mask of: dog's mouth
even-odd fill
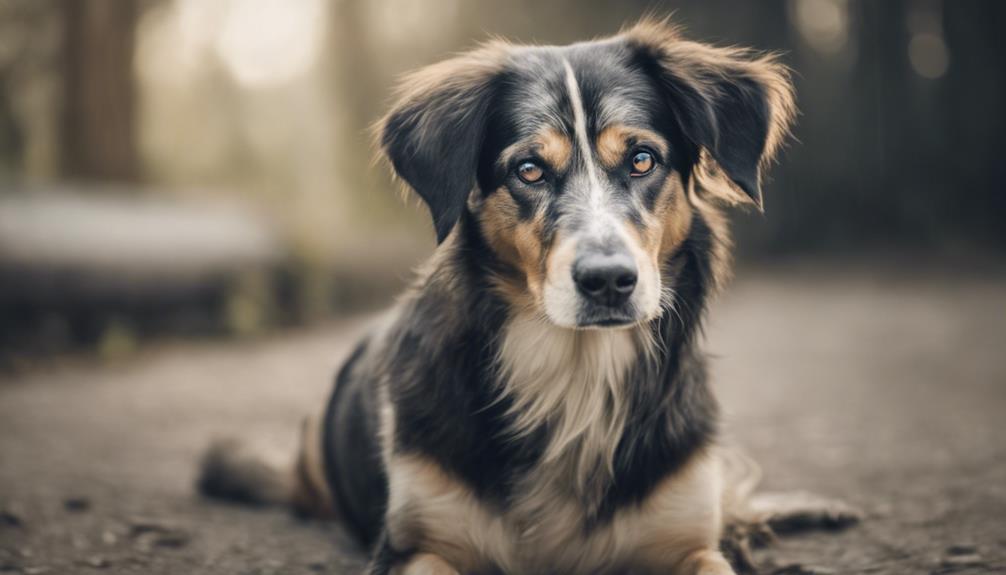
[[[577,319],[577,329],[613,329],[629,327],[638,323],[643,319],[629,306],[624,306],[624,309],[598,308],[582,310]]]
[[[607,301],[602,298],[588,298],[579,293],[570,296],[569,289],[564,290],[547,284],[543,296],[537,301],[549,322],[559,327],[580,330],[625,329],[645,323],[657,317],[660,312],[659,301],[653,302],[649,294],[660,289],[647,286],[644,293],[647,297],[638,298],[634,297],[618,302]]]
[[[597,248],[582,244],[585,240],[571,240],[557,246],[557,251],[552,253],[544,280],[536,294],[537,302],[550,321],[557,326],[575,329],[614,329],[631,327],[653,318],[660,306],[661,280],[650,259],[639,248],[631,249],[628,240],[615,244],[610,241]]]

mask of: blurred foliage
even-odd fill
[[[979,250],[1001,253],[1006,244],[1005,164],[1000,157],[1006,124],[1006,66],[1003,61],[1006,3],[987,0],[674,0],[427,0],[0,0],[0,195],[43,193],[54,187],[84,196],[113,182],[123,195],[188,201],[227,198],[267,218],[284,255],[195,293],[229,333],[254,334],[273,323],[325,316],[330,310],[379,297],[373,285],[401,286],[410,268],[433,247],[425,210],[403,199],[384,166],[375,164],[369,128],[386,107],[396,78],[406,71],[436,61],[492,35],[528,42],[560,44],[610,34],[646,15],[672,16],[693,39],[780,52],[794,70],[801,113],[793,142],[772,172],[766,190],[766,216],[738,214],[737,245],[744,259],[756,261],[779,254],[846,254],[858,257],[892,249],[931,253]],[[81,327],[44,305],[49,322],[23,317],[55,334],[87,333],[112,355],[126,349],[144,326],[98,314]]]
[[[133,126],[139,179],[164,193],[233,194],[260,205],[282,223],[291,244],[305,261],[328,262],[360,234],[399,233],[404,246],[427,231],[421,210],[404,209],[383,169],[373,169],[368,127],[382,112],[396,76],[468,46],[492,34],[529,42],[563,43],[610,33],[648,13],[673,16],[697,39],[780,51],[795,71],[802,114],[793,145],[773,174],[766,219],[742,223],[742,237],[749,252],[868,249],[877,242],[931,248],[956,240],[1000,248],[1006,235],[997,219],[1004,213],[1003,164],[997,157],[1006,97],[1001,30],[1006,23],[1006,4],[988,1],[892,0],[772,0],[754,3],[736,0],[502,1],[322,0],[92,0],[1,0],[0,13],[0,163],[7,177],[39,181],[88,176],[129,178],[130,169],[87,171],[74,156],[117,146],[104,135],[77,133],[96,121],[72,120],[77,114],[96,116],[102,126]],[[133,84],[97,93],[75,78],[89,65],[106,80],[128,74]],[[74,102],[99,97],[111,105],[76,108]],[[132,58],[109,58],[109,54],[132,49]]]

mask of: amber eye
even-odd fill
[[[533,162],[523,162],[518,167],[516,171],[519,178],[524,182],[528,184],[533,184],[541,181],[544,175],[544,172],[542,168]]]
[[[646,151],[637,151],[632,158],[632,167],[630,175],[636,177],[648,174],[654,167],[656,162],[652,154]]]

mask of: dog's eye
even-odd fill
[[[650,152],[643,150],[636,152],[632,157],[632,166],[630,176],[637,177],[650,173],[655,166],[656,162],[653,156]]]
[[[518,167],[516,171],[517,175],[524,183],[533,184],[541,181],[544,176],[544,170],[536,164],[532,162],[523,162]]]

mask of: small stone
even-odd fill
[[[112,531],[107,529],[102,532],[101,539],[104,544],[108,546],[114,546],[118,541],[118,536]]]
[[[953,556],[977,554],[978,550],[976,546],[972,544],[956,544],[946,548],[946,553]]]
[[[967,554],[953,555],[946,557],[941,564],[946,567],[957,567],[974,566],[983,564],[983,559],[981,555],[976,553]]]
[[[143,552],[148,552],[156,547],[177,549],[186,546],[191,539],[190,535],[183,529],[177,526],[161,522],[149,520],[133,520],[130,525],[130,536],[135,540],[137,549]]]
[[[94,556],[90,557],[86,560],[86,565],[96,569],[103,569],[107,568],[112,564],[109,560],[104,557],[99,555]]]
[[[91,547],[90,543],[87,538],[82,535],[78,534],[71,535],[71,543],[74,548],[78,550],[85,550]]]
[[[170,549],[179,549],[189,544],[191,537],[187,532],[179,528],[162,525],[144,525],[140,526],[134,525],[131,534],[136,542],[136,548],[145,553],[153,551],[155,547]]]
[[[78,513],[85,512],[91,509],[92,504],[89,498],[82,496],[71,496],[63,500],[64,509],[70,512]]]
[[[17,527],[23,527],[25,523],[22,512],[14,506],[0,508],[0,526]]]
[[[177,530],[176,532],[166,533],[156,536],[153,541],[154,545],[165,548],[172,548],[176,549],[186,546],[190,540],[189,534]]]
[[[131,535],[135,537],[147,533],[167,532],[178,528],[174,525],[154,519],[144,518],[134,518],[129,521],[129,530]]]

